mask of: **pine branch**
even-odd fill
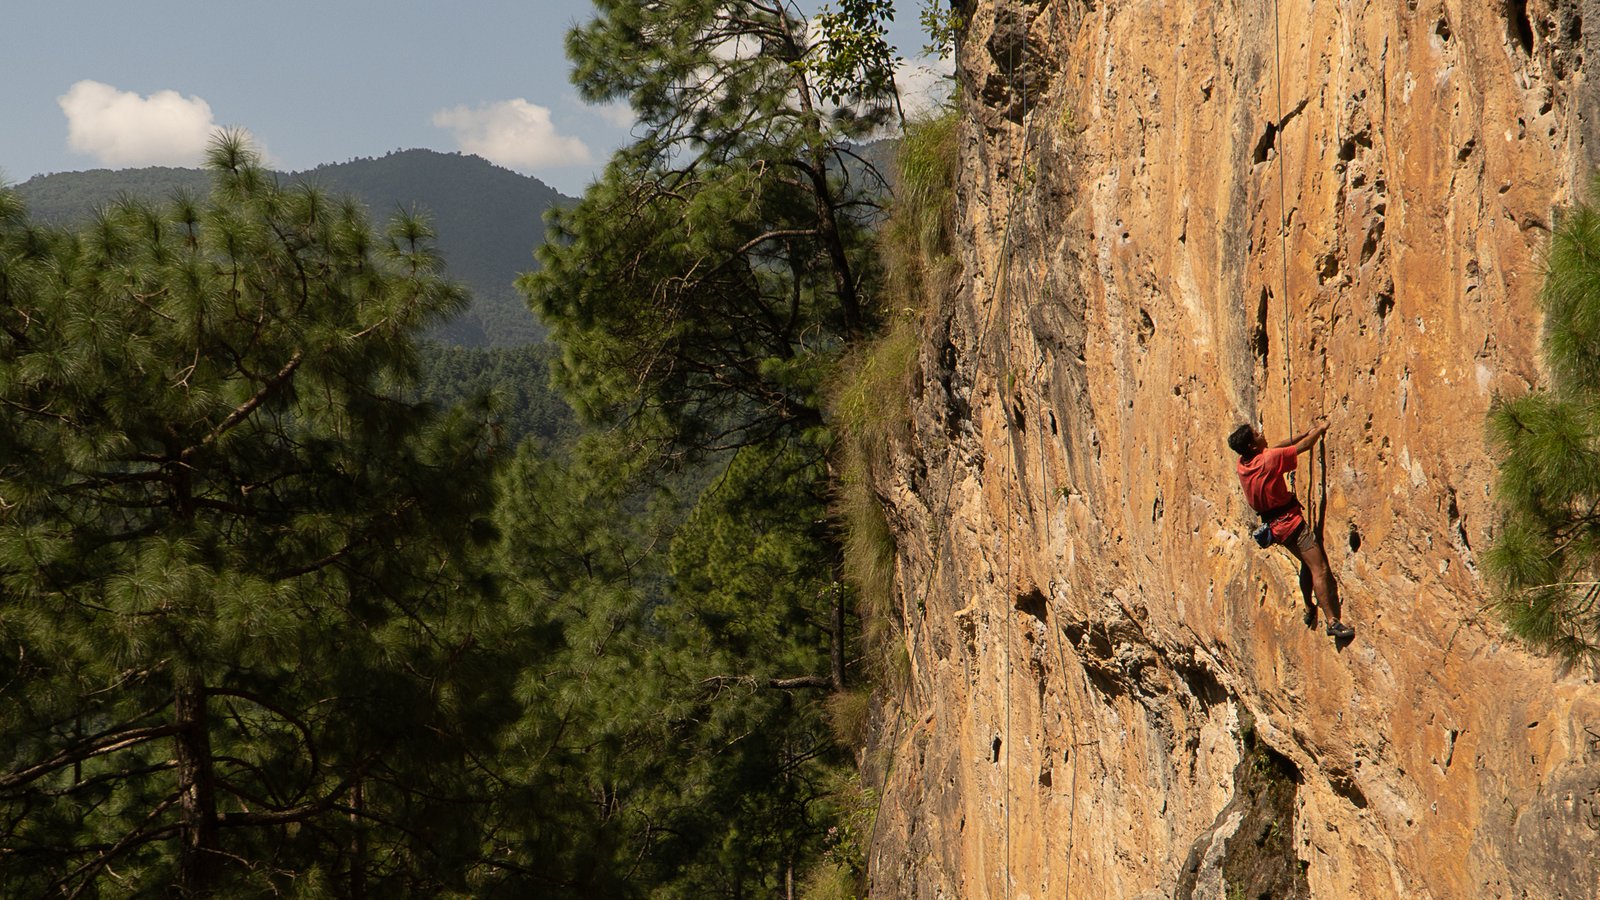
[[[701,680],[701,685],[714,686],[720,690],[724,685],[735,684],[781,690],[820,689],[831,689],[833,685],[832,680],[825,676],[810,675],[785,678],[771,678],[764,681],[753,675],[714,675]]]
[[[0,790],[11,790],[72,764],[117,751],[157,738],[176,734],[181,729],[175,723],[138,729],[133,729],[100,736],[76,747],[62,750],[49,759],[19,771],[0,777]]]
[[[190,502],[194,507],[213,510],[243,517],[255,517],[259,515],[257,510],[235,503],[203,497],[190,498]]]
[[[731,266],[742,261],[749,264],[746,255],[764,243],[782,239],[802,237],[809,238],[817,237],[820,233],[817,228],[807,229],[780,229],[770,230],[749,240],[728,252],[724,259],[703,273],[697,275],[692,271],[681,278],[678,292],[687,293],[698,289]],[[753,293],[751,299],[756,300],[767,314],[770,324],[778,328],[774,315],[764,304],[760,304],[760,295]]]
[[[290,711],[252,691],[233,688],[207,688],[206,692],[208,696],[232,697],[250,702],[273,713],[300,732],[304,747],[309,755],[313,779],[320,770],[320,758],[317,752],[311,729],[303,720]]]
[[[30,792],[47,797],[67,797],[92,787],[109,782],[119,782],[175,769],[177,763],[169,761],[131,769],[97,775],[77,782],[66,788],[54,789],[40,789]]]
[[[69,417],[43,409],[34,409],[8,398],[0,398],[1,403],[27,415],[50,418],[71,426],[72,421]]]
[[[343,547],[315,561],[275,572],[268,579],[274,581],[282,581],[314,572],[338,562],[378,536],[378,529],[373,529],[357,539],[350,542]],[[408,498],[397,508],[391,511],[388,516],[389,520],[396,519],[417,504],[416,498]]]
[[[264,402],[273,391],[288,380],[299,367],[304,357],[303,351],[297,349],[287,363],[248,400],[234,410],[198,444],[185,448],[179,455],[179,460],[186,460],[197,451],[213,444],[225,433],[247,417]]]
[[[320,799],[292,807],[262,812],[226,812],[218,814],[217,821],[218,827],[238,827],[288,824],[302,821],[336,809],[338,800],[353,784],[355,776],[348,776]]]
[[[167,798],[153,808],[138,828],[130,832],[95,859],[89,861],[57,882],[53,887],[60,889],[81,875],[86,876],[68,896],[68,900],[75,900],[94,883],[94,876],[120,854],[134,847],[141,846],[157,839],[181,831],[182,823],[173,823],[151,832],[141,830],[178,801],[175,796]]]

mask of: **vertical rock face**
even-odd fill
[[[875,895],[936,898],[1229,896],[1258,848],[1281,846],[1280,873],[1249,876],[1284,892],[1322,897],[1593,897],[1600,893],[1600,692],[1589,670],[1568,671],[1509,640],[1489,611],[1476,560],[1493,532],[1493,465],[1482,422],[1492,396],[1537,386],[1541,255],[1553,216],[1578,194],[1593,161],[1600,108],[1584,68],[1600,30],[1600,5],[1587,0],[1265,0],[974,0],[957,66],[963,96],[962,285],[932,316],[918,375],[915,435],[880,488],[899,539],[899,581],[913,676],[882,734],[890,765],[870,861]],[[1297,490],[1324,519],[1323,535],[1357,639],[1341,648],[1304,624],[1296,568],[1284,549],[1258,550],[1224,437],[1236,422],[1255,420],[1277,441],[1324,415],[1332,425],[1322,448],[1301,461]],[[1261,746],[1278,787],[1250,788],[1248,746]],[[1244,791],[1282,800],[1243,805]]]

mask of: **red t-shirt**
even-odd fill
[[[1279,542],[1285,542],[1304,521],[1299,505],[1287,485],[1284,476],[1296,469],[1297,453],[1293,446],[1263,450],[1247,461],[1242,460],[1238,463],[1237,470],[1247,500],[1253,509],[1260,513],[1294,503],[1292,510],[1271,522],[1274,539]]]

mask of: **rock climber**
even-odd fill
[[[1327,618],[1326,633],[1339,641],[1347,641],[1355,635],[1354,627],[1341,622],[1337,585],[1316,531],[1305,519],[1300,501],[1287,487],[1285,476],[1295,470],[1299,455],[1311,449],[1328,429],[1326,422],[1320,422],[1309,430],[1289,440],[1270,447],[1264,435],[1250,424],[1241,424],[1229,435],[1228,445],[1239,457],[1237,472],[1248,502],[1270,528],[1273,542],[1284,544],[1309,572],[1316,601]],[[1316,609],[1308,604],[1306,620],[1308,626],[1314,626]]]

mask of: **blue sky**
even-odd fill
[[[631,118],[626,108],[599,108],[582,104],[570,83],[562,42],[568,27],[592,15],[590,0],[459,0],[451,3],[414,0],[281,0],[271,5],[224,0],[55,0],[20,4],[5,13],[0,36],[0,176],[13,183],[50,172],[149,165],[194,165],[210,131],[227,125],[247,128],[275,167],[294,170],[416,147],[476,153],[576,196],[613,150],[628,140]],[[894,37],[905,52],[919,48],[915,4],[905,1]]]

